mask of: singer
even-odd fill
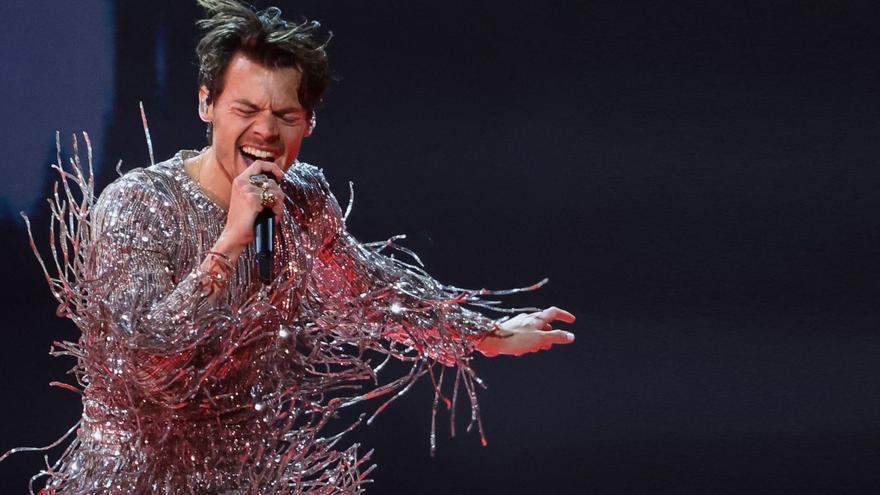
[[[554,322],[574,322],[572,314],[554,307],[495,320],[467,307],[498,308],[482,297],[520,291],[470,291],[438,283],[416,264],[382,254],[387,250],[411,254],[393,241],[362,244],[347,233],[339,206],[319,168],[297,161],[302,141],[315,130],[316,109],[329,83],[328,66],[318,22],[288,23],[274,6],[258,12],[233,0],[197,0],[208,14],[198,25],[205,31],[197,47],[199,65],[198,116],[208,125],[208,148],[181,151],[167,161],[130,171],[108,186],[96,199],[79,163],[61,179],[83,191],[80,197],[66,187],[69,209],[55,203],[55,227],[73,242],[50,279],[62,313],[82,330],[80,341],[60,343],[57,352],[74,356],[84,409],[73,440],[58,462],[35,477],[46,477],[44,494],[183,494],[362,493],[371,465],[355,446],[340,446],[340,436],[355,425],[332,422],[340,411],[377,397],[371,412],[427,374],[441,404],[460,396],[471,403],[473,420],[479,428],[475,374],[469,365],[471,353],[519,355],[574,341],[574,334],[554,328]],[[263,278],[257,260],[255,222],[262,213],[274,233]],[[413,364],[405,377],[384,376],[383,363],[392,358]]]

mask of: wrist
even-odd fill
[[[235,263],[245,248],[245,245],[232,241],[225,231],[223,232],[211,248],[211,251],[221,254],[227,257],[228,261],[231,263]]]
[[[499,339],[506,338],[505,332],[498,322],[493,322],[492,328],[477,339],[474,344],[474,348],[486,357],[493,357],[498,355],[499,353],[497,348]]]

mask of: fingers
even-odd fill
[[[574,343],[575,337],[573,333],[561,330],[548,330],[550,331],[535,332],[531,335],[522,335],[524,341],[519,343],[511,342],[506,344],[513,347],[511,354],[519,356],[528,353],[537,352],[551,349],[552,345],[560,345]]]
[[[283,213],[285,208],[284,204],[286,197],[286,195],[278,184],[273,182],[269,185],[268,189],[275,196],[276,200],[271,209],[275,215],[276,222],[280,222],[283,217]]]
[[[560,330],[549,330],[551,331],[542,332],[541,336],[543,341],[552,345],[555,344],[569,344],[575,341],[575,335],[571,332]]]
[[[550,322],[546,320],[541,318],[538,313],[534,313],[526,316],[523,319],[522,324],[536,329],[545,331],[552,330],[552,326]]]
[[[490,335],[483,339],[478,348],[480,352],[487,356],[506,355],[520,356],[526,354],[550,349],[554,345],[570,344],[576,339],[573,333],[561,330],[538,331],[534,330],[520,330],[503,337]]]
[[[561,321],[565,323],[573,323],[575,319],[574,315],[557,307],[553,306],[542,311],[528,314],[520,314],[513,318],[518,325],[528,326],[539,330],[548,331],[552,330],[552,321]]]
[[[536,316],[548,322],[556,321],[556,320],[568,323],[575,323],[575,316],[567,311],[554,306],[553,306],[536,314]]]
[[[284,216],[286,195],[278,184],[284,180],[284,172],[274,163],[263,161],[255,161],[233,180],[226,225],[224,231],[231,242],[241,245],[246,245],[253,242],[253,228],[254,220],[259,213],[264,210],[263,195],[263,184],[255,184],[250,181],[250,176],[263,174],[269,177],[265,182],[266,191],[270,191],[275,198],[275,202],[270,206],[277,223],[283,221]]]
[[[250,176],[257,175],[261,173],[269,173],[275,177],[275,181],[279,183],[283,181],[284,173],[275,163],[261,160],[257,160],[250,165],[239,177],[241,177],[245,180],[249,180]]]
[[[274,214],[276,222],[280,222],[283,217],[283,213],[285,208],[284,203],[286,195],[279,185],[274,181],[270,179],[266,183],[265,190],[272,194],[275,200],[270,208]],[[264,209],[263,200],[263,193],[264,189],[263,185],[251,184],[248,187],[248,193],[254,206],[258,210]]]
[[[278,184],[283,182],[284,173],[278,166],[273,163],[264,161],[255,161],[239,175],[233,179],[233,185],[242,190],[246,190],[255,185],[249,180],[252,176],[261,174],[265,175],[270,174],[269,181]],[[274,182],[271,177],[275,178]]]
[[[534,339],[530,345],[524,349],[520,349],[516,355],[521,355],[527,353],[548,350],[554,345],[560,345],[574,343],[575,337],[573,333],[561,330],[544,331],[534,335]]]

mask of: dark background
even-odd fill
[[[538,292],[511,299],[511,304],[558,305],[578,315],[576,344],[521,358],[476,359],[476,367],[489,385],[480,402],[490,443],[483,449],[474,433],[449,440],[442,425],[437,458],[428,456],[431,387],[425,382],[352,439],[376,449],[373,493],[465,494],[490,493],[876,493],[880,486],[880,329],[877,324],[880,169],[875,158],[880,126],[880,13],[872,2],[545,1],[541,2],[277,1],[287,16],[315,17],[336,34],[329,48],[336,79],[318,116],[318,128],[300,158],[323,167],[343,205],[352,179],[357,194],[348,229],[365,241],[403,232],[436,277],[465,287],[523,286],[549,275],[550,284]],[[44,238],[46,210],[35,199],[49,194],[52,133],[51,116],[67,119],[56,127],[93,125],[102,184],[113,178],[116,159],[127,169],[148,161],[136,102],[145,101],[158,160],[204,144],[204,129],[196,114],[195,7],[190,1],[86,2],[75,10],[60,0],[35,6],[16,1],[5,5],[3,144],[9,149],[34,138],[41,150],[35,162],[8,152],[3,189],[2,328],[0,449],[52,442],[80,415],[77,397],[46,384],[62,378],[71,361],[45,355],[51,340],[77,338],[73,324],[54,318],[54,306],[29,249],[17,209],[28,211]],[[3,493],[25,493],[27,479],[42,463],[40,454],[20,454],[0,464]],[[41,112],[51,97],[98,80],[97,101],[77,93]],[[33,195],[24,207],[12,199]]]

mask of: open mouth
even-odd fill
[[[271,152],[258,149],[251,146],[241,146],[239,149],[241,153],[246,160],[248,166],[255,161],[259,160],[273,162],[276,158],[276,154]]]

